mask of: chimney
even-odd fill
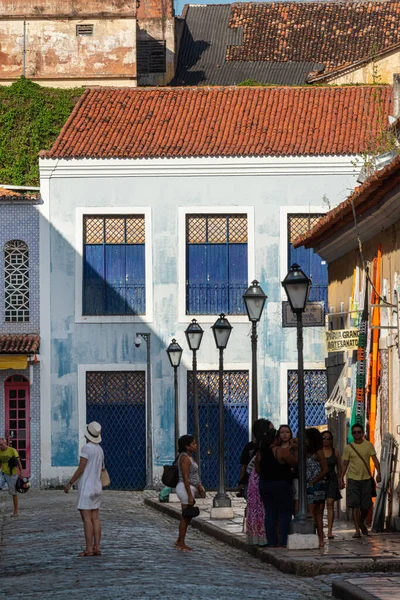
[[[394,99],[393,108],[393,115],[396,119],[400,117],[400,73],[396,73],[394,74],[393,75],[393,95]]]

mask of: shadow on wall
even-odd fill
[[[107,217],[107,226],[110,230],[109,239],[116,243],[106,243],[105,217],[90,215],[95,229],[91,231],[81,258],[68,240],[50,225],[50,265],[51,365],[49,397],[51,404],[51,467],[73,467],[77,465],[79,448],[83,443],[78,430],[83,421],[98,420],[103,426],[103,446],[112,484],[115,489],[142,489],[146,483],[146,344],[144,340],[139,349],[134,345],[139,332],[151,333],[151,351],[150,360],[152,372],[153,438],[154,465],[168,464],[174,455],[174,401],[173,372],[165,350],[176,331],[160,335],[156,328],[143,320],[146,310],[145,245],[140,233],[127,232],[127,217]],[[228,486],[236,486],[240,467],[239,459],[242,448],[248,440],[248,372],[236,371],[224,375],[227,482]],[[198,374],[199,395],[201,399],[201,435],[202,459],[207,487],[216,489],[218,469],[218,370]],[[75,307],[75,285],[76,263],[82,260],[82,312],[89,322],[76,322]],[[138,322],[90,322],[90,317],[108,316],[137,317]],[[78,365],[90,365],[83,375],[84,381],[78,379]],[[192,415],[189,399],[188,430],[192,429]],[[79,393],[84,394],[85,417],[78,413],[83,410]],[[180,395],[180,404],[185,412],[188,399]],[[143,370],[133,371],[131,367],[136,364],[144,365]],[[89,235],[86,224],[82,235]],[[134,235],[136,243],[127,243]],[[117,219],[125,221],[122,229]],[[109,370],[103,365],[114,365]]]

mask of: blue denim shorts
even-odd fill
[[[9,475],[4,473],[0,471],[0,489],[2,489],[7,483],[8,489],[8,493],[13,496],[17,495],[16,487],[16,484],[18,476],[16,475]]]

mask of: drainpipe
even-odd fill
[[[26,74],[26,20],[24,17],[23,26],[23,75],[25,78]]]

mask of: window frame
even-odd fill
[[[132,208],[126,207],[78,207],[76,211],[76,254],[75,277],[75,323],[140,323],[153,321],[153,292],[152,269],[152,238],[151,215],[151,208],[147,207],[136,207]],[[143,215],[145,220],[145,284],[146,312],[141,315],[83,315],[83,274],[84,252],[84,216],[91,216],[89,215],[108,216],[114,216]]]
[[[18,239],[11,239],[3,244],[3,264],[4,286],[3,313],[3,322],[11,326],[16,324],[29,323],[31,314],[30,301],[30,253],[29,246],[24,240]],[[13,274],[7,271],[7,252],[12,252],[12,248],[8,248],[8,245],[18,243],[22,246],[19,248],[15,248],[14,252],[17,250],[25,256],[24,264],[19,264],[15,266],[11,261],[10,266],[14,266],[14,276],[19,274],[23,277],[27,277],[26,291],[19,291],[19,288],[24,287],[25,284],[23,280],[17,284],[7,283],[7,278]],[[19,310],[15,308],[7,308],[8,286],[23,296],[24,300],[25,309],[19,309],[24,311],[22,318],[17,315],[15,319],[7,317],[7,310],[14,310],[17,314]],[[25,273],[21,273],[19,269],[22,265],[25,269]]]
[[[187,272],[186,231],[186,217],[193,214],[205,215],[243,215],[247,217],[247,257],[248,285],[255,277],[255,241],[254,218],[254,206],[244,206],[221,205],[217,206],[179,207],[179,252],[178,267],[179,271],[178,292],[178,322],[183,323],[190,323],[194,317],[200,323],[213,323],[219,315],[215,314],[202,315],[196,314],[186,314],[186,276]],[[248,318],[246,313],[242,315],[227,315],[230,323],[248,323]]]
[[[329,211],[325,206],[305,205],[299,205],[297,206],[288,206],[280,207],[280,282],[284,279],[288,272],[288,216],[291,214],[323,214]],[[287,297],[285,292],[283,286],[280,286],[280,293],[281,301],[287,301]]]

